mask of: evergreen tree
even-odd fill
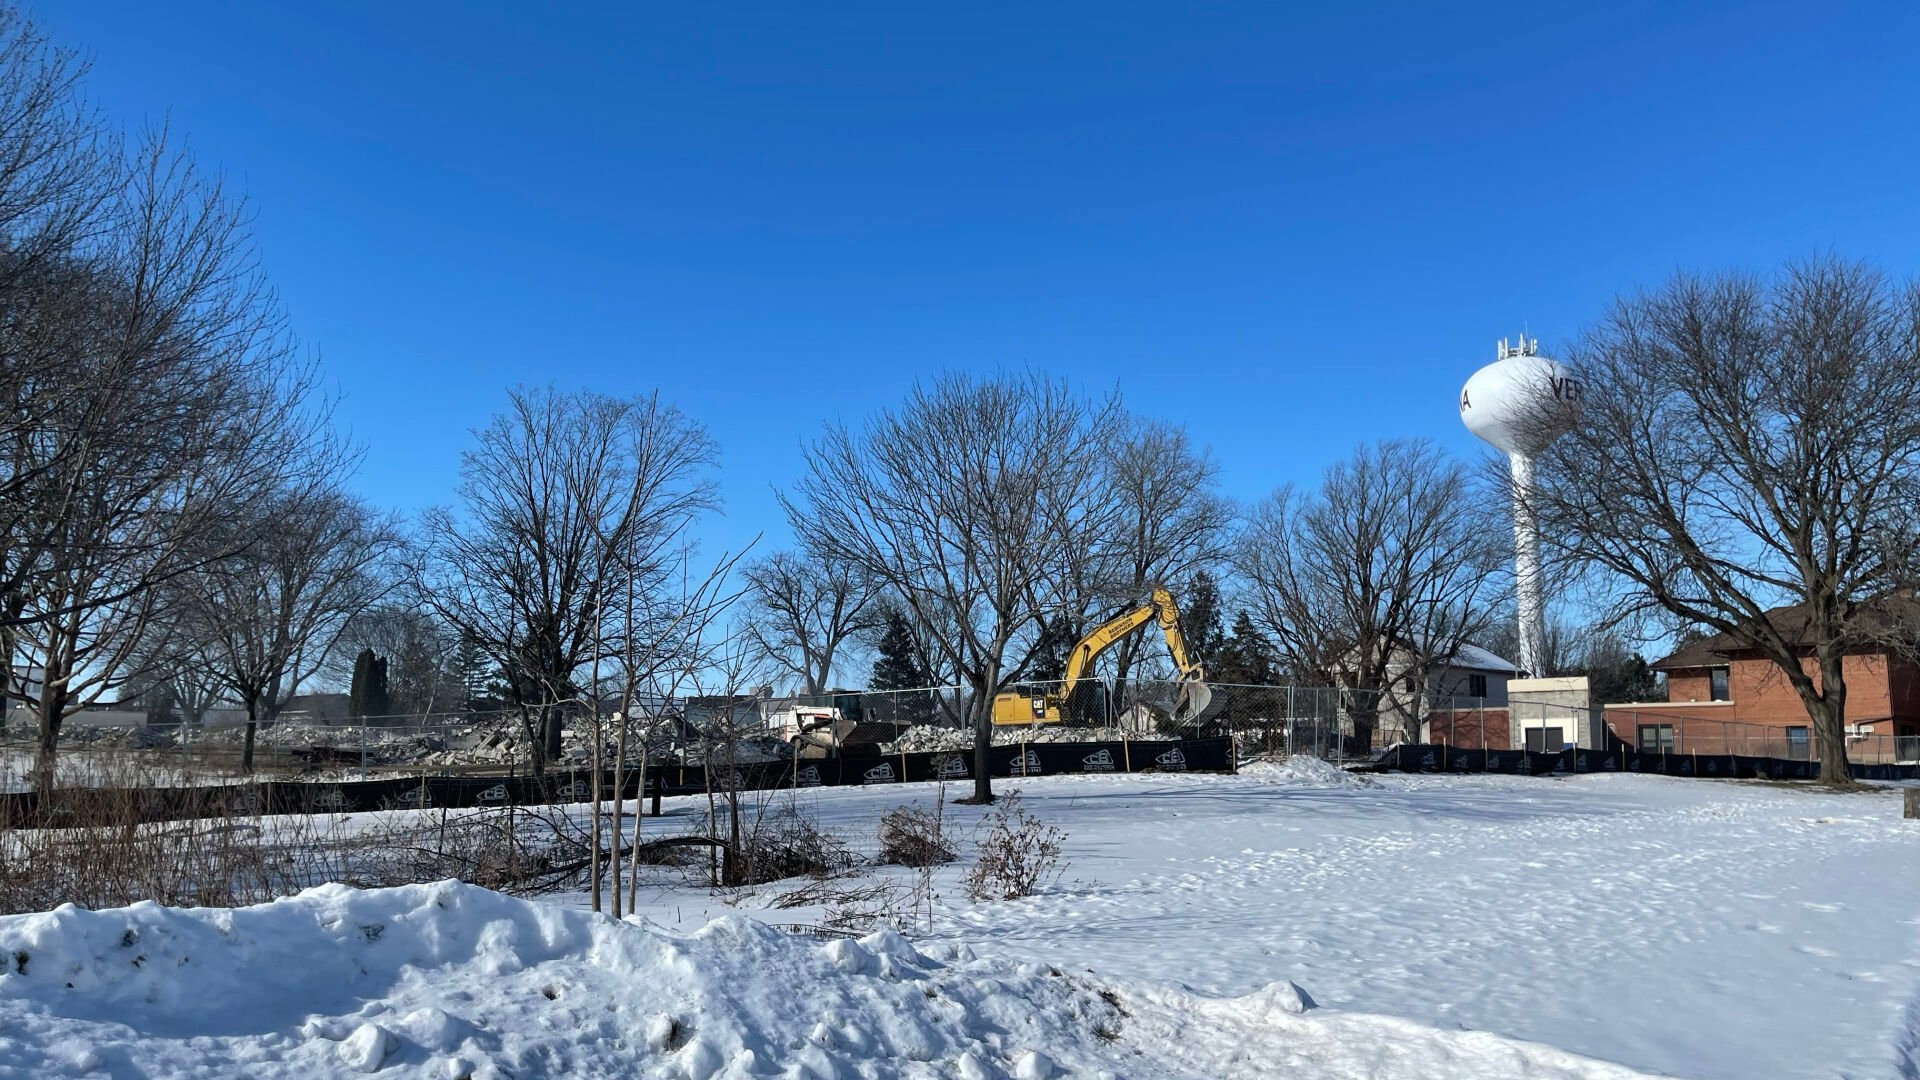
[[[497,669],[481,647],[471,639],[463,639],[456,648],[449,664],[449,676],[458,687],[459,699],[448,703],[450,707],[471,711],[480,711],[500,708],[505,696],[497,691]]]
[[[1588,649],[1584,672],[1588,677],[1591,700],[1596,703],[1621,703],[1657,701],[1664,697],[1664,688],[1659,674],[1650,669],[1644,658],[1634,651],[1616,633],[1608,632],[1597,637]]]
[[[1209,571],[1201,570],[1196,572],[1176,600],[1180,607],[1180,625],[1191,657],[1204,665],[1209,665],[1209,676],[1213,674],[1211,667],[1221,656],[1227,639],[1222,630],[1220,596],[1217,581]]]
[[[1231,634],[1220,648],[1219,657],[1209,672],[1210,678],[1221,683],[1256,686],[1273,685],[1279,677],[1281,664],[1277,649],[1258,629],[1247,612],[1241,610],[1236,617]]]
[[[357,655],[349,695],[349,714],[354,717],[382,717],[390,714],[390,702],[387,684],[388,660],[376,655],[371,648],[365,648]]]
[[[923,691],[932,684],[933,678],[924,661],[912,628],[900,612],[894,611],[887,614],[885,630],[876,648],[877,656],[872,669],[870,686],[873,691],[895,691],[882,700],[892,702],[892,709],[881,705],[881,715],[891,714],[897,722],[920,724],[931,722],[934,708],[931,692],[903,693],[899,691]]]

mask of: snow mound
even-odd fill
[[[0,919],[0,1076],[110,1075],[394,1076],[639,1076],[677,1080],[1088,1076],[1247,1078],[1280,1074],[1302,1077],[1630,1077],[1638,1074],[1533,1044],[1378,1017],[1321,1011],[1301,989],[1284,981],[1241,999],[1212,998],[1179,988],[1133,987],[1039,965],[975,957],[962,946],[924,952],[893,931],[824,942],[730,915],[686,937],[449,881],[366,892],[332,884],[275,902],[241,909],[171,909],[148,903],[94,913],[72,907]]]
[[[1352,787],[1371,786],[1371,781],[1364,776],[1347,771],[1313,756],[1301,754],[1292,756],[1280,762],[1262,761],[1239,768],[1239,775],[1260,782],[1281,785],[1323,787]]]

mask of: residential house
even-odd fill
[[[1606,724],[1617,737],[1645,752],[1734,754],[1801,759],[1815,757],[1810,718],[1784,672],[1770,660],[1725,634],[1688,643],[1650,666],[1666,675],[1665,702],[1607,704]],[[1841,662],[1847,688],[1846,716],[1849,757],[1859,762],[1920,761],[1920,668],[1911,652],[1880,641],[1864,641],[1849,647]],[[1800,652],[1802,668],[1818,683],[1819,676],[1803,608],[1790,605],[1768,611],[1767,619]],[[1882,630],[1920,625],[1920,606],[1909,596],[1895,596],[1879,601],[1868,617]]]
[[[1374,745],[1427,741],[1433,720],[1452,724],[1463,732],[1473,719],[1454,720],[1452,714],[1464,714],[1484,722],[1485,714],[1492,709],[1503,728],[1507,721],[1504,711],[1508,698],[1508,684],[1521,673],[1512,663],[1478,646],[1464,642],[1454,649],[1452,657],[1429,669],[1423,678],[1419,672],[1420,662],[1412,650],[1397,649],[1388,662],[1386,685],[1379,693]],[[1343,731],[1351,734],[1350,719],[1343,714]]]

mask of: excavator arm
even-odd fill
[[[1149,602],[1109,620],[1080,639],[1070,654],[1059,690],[1039,695],[1001,694],[995,700],[994,719],[995,724],[1049,723],[1061,721],[1061,709],[1099,655],[1149,622],[1158,622],[1179,674],[1179,694],[1172,717],[1179,724],[1195,723],[1208,713],[1212,698],[1202,665],[1190,657],[1180,626],[1177,606],[1167,588],[1154,586]]]

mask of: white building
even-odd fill
[[[1437,710],[1472,710],[1507,707],[1509,683],[1521,674],[1515,664],[1473,644],[1463,643],[1454,648],[1452,658],[1438,662],[1424,661],[1410,649],[1399,649],[1388,659],[1386,685],[1379,690],[1374,746],[1379,747],[1426,740],[1426,718]],[[1352,734],[1350,715],[1340,717],[1344,734]]]

